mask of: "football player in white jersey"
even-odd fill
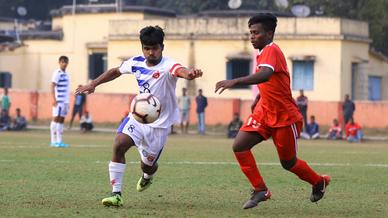
[[[120,67],[110,69],[88,84],[77,89],[75,93],[93,93],[98,85],[115,79],[123,74],[132,74],[136,77],[138,84],[140,93],[148,92],[154,95],[160,100],[162,110],[159,118],[154,123],[148,124],[141,124],[134,119],[131,114],[124,120],[118,129],[113,147],[113,156],[109,166],[109,174],[112,187],[112,196],[103,199],[102,203],[107,206],[123,206],[123,200],[121,193],[122,179],[126,168],[125,159],[125,154],[129,148],[134,146],[138,149],[141,159],[141,166],[143,173],[137,184],[137,191],[142,192],[151,185],[153,177],[158,168],[157,161],[166,142],[170,126],[179,120],[179,110],[177,104],[175,91],[177,78],[183,78],[188,80],[192,80],[202,76],[202,71],[199,69],[189,69],[184,67],[178,63],[167,57],[162,56],[164,45],[164,31],[158,26],[147,26],[140,31],[140,39],[142,46],[143,55],[133,57],[123,62]]]
[[[69,105],[69,83],[70,79],[66,71],[69,61],[68,57],[64,56],[59,56],[59,68],[53,72],[51,83],[52,107],[52,114],[53,118],[50,125],[51,141],[50,146],[55,147],[68,147],[69,145],[62,142],[63,125],[65,117],[66,117]]]

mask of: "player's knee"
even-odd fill
[[[289,160],[280,160],[282,167],[286,170],[290,170],[296,163],[297,159],[295,156],[293,159]]]
[[[115,141],[113,145],[113,149],[116,154],[125,154],[131,146],[135,145],[135,144],[132,139],[128,136],[124,134],[118,134],[115,139]]]
[[[242,145],[238,143],[235,142],[232,147],[234,153],[235,152],[240,152],[244,151],[244,149]]]
[[[121,137],[116,137],[113,148],[114,148],[114,152],[117,154],[122,154],[126,153],[126,152],[130,147],[131,146],[129,142]]]

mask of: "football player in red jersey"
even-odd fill
[[[297,140],[300,134],[302,126],[302,116],[297,106],[292,97],[290,87],[290,76],[287,67],[285,58],[281,50],[273,41],[275,31],[277,23],[277,18],[273,15],[269,13],[262,13],[250,18],[248,25],[250,32],[250,39],[254,48],[259,50],[257,57],[257,64],[256,73],[243,77],[227,80],[219,81],[216,85],[215,92],[221,93],[226,89],[239,85],[248,85],[257,84],[260,93],[256,98],[252,106],[252,113],[241,128],[238,133],[233,145],[233,150],[241,169],[248,179],[253,187],[251,198],[244,204],[243,208],[246,209],[254,207],[261,201],[265,201],[271,197],[271,193],[267,187],[257,168],[255,160],[251,150],[255,145],[271,137],[276,147],[281,164],[283,168],[295,174],[301,179],[312,185],[312,192],[310,198],[311,202],[317,202],[323,197],[326,188],[330,181],[330,177],[326,175],[320,175],[315,172],[308,166],[306,162],[297,157],[297,151],[298,147]]]

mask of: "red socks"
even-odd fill
[[[301,179],[311,184],[311,185],[315,185],[321,180],[321,176],[316,173],[308,166],[306,162],[298,158],[296,163],[289,171],[293,172],[295,174]]]
[[[253,155],[251,151],[249,149],[248,151],[238,152],[234,152],[235,156],[239,163],[240,167],[242,171],[246,176],[249,180],[251,184],[254,188],[257,191],[262,190],[266,190],[267,188],[260,174],[258,169]]]
[[[246,176],[255,190],[266,190],[267,188],[262,177],[261,176],[258,169],[252,152],[249,149],[248,151],[238,152],[234,152],[236,158],[239,163],[240,167],[242,171]],[[306,181],[312,185],[316,185],[322,179],[321,176],[316,173],[308,166],[306,162],[298,158],[296,164],[289,170],[298,176],[302,180]]]

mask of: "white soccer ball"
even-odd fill
[[[160,102],[155,96],[150,93],[143,93],[136,95],[133,99],[131,105],[131,109],[133,117],[139,122],[145,124],[147,124],[152,123],[158,119],[161,111],[161,106]]]

